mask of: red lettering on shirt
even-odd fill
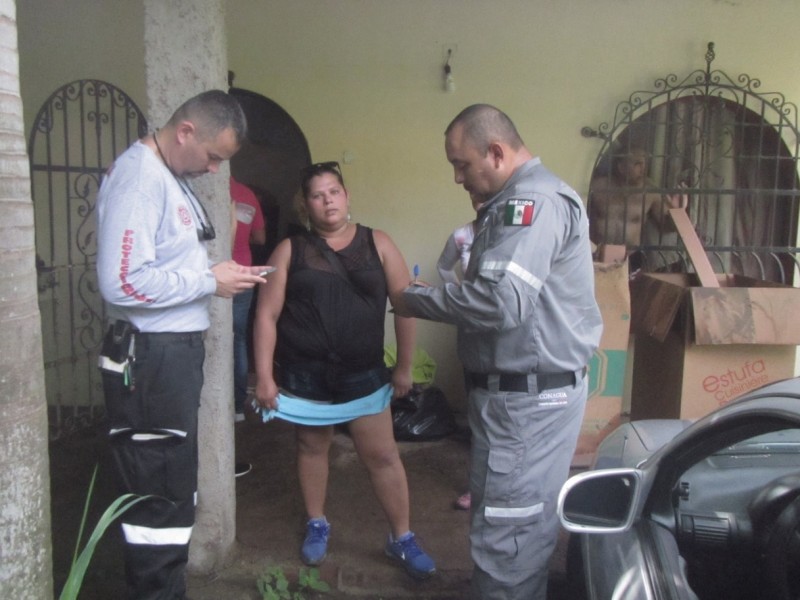
[[[155,301],[143,294],[138,292],[131,283],[127,280],[130,264],[129,258],[134,247],[135,241],[134,230],[127,229],[123,234],[121,248],[122,257],[120,261],[119,276],[121,284],[121,289],[126,296],[131,296],[138,301],[149,303]]]
[[[192,225],[192,220],[191,215],[188,210],[186,206],[182,204],[178,209],[178,214],[181,221],[183,225],[188,227]]]

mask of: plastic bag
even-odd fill
[[[394,436],[397,441],[426,441],[439,439],[455,432],[456,428],[456,423],[445,396],[439,388],[432,386],[422,387],[415,385],[409,395],[395,399],[391,402]]]
[[[412,358],[412,380],[414,384],[428,384],[432,383],[436,372],[436,362],[426,351],[420,348],[415,348]],[[390,344],[384,347],[384,362],[388,368],[392,368],[396,365],[397,359],[397,349],[395,344]]]

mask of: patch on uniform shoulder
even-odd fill
[[[530,226],[534,215],[534,200],[511,199],[508,202],[505,209],[504,225],[523,226]]]

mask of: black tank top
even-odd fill
[[[370,228],[357,225],[356,235],[348,246],[337,252],[330,250],[325,241],[311,232],[291,237],[291,259],[287,281],[284,305],[277,324],[278,338],[276,350],[276,360],[281,369],[308,371],[323,374],[333,369],[338,373],[347,374],[383,367],[384,322],[387,302],[387,286],[384,272]],[[338,259],[343,267],[338,273],[329,259],[324,255],[326,251],[332,253],[331,259]]]

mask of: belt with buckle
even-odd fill
[[[576,385],[587,374],[587,366],[577,371],[570,371],[550,373],[516,374],[510,373],[490,374],[468,373],[467,378],[472,386],[490,390],[494,387],[489,383],[495,378],[497,382],[497,392],[514,392],[531,393],[535,390],[541,392],[550,389]]]

